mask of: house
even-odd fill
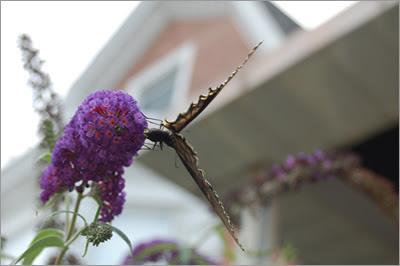
[[[254,45],[264,39],[263,44],[241,71],[202,114],[183,133],[197,152],[200,166],[205,172],[206,177],[220,195],[244,183],[248,173],[257,165],[282,161],[289,154],[312,151],[317,148],[329,150],[354,147],[383,132],[398,127],[398,4],[394,2],[360,2],[315,30],[308,32],[303,30],[269,2],[150,2],[141,3],[73,86],[65,102],[66,117],[71,117],[84,98],[92,92],[104,89],[121,89],[133,95],[147,116],[171,121],[201,94],[218,85],[240,64]],[[239,238],[250,251],[278,247],[288,238],[299,249],[302,262],[309,264],[336,264],[395,263],[398,259],[398,233],[390,227],[390,223],[367,198],[340,181],[332,181],[283,195],[262,209],[259,217],[245,212]],[[190,245],[200,242],[219,220],[209,210],[208,204],[185,169],[175,167],[174,150],[165,148],[162,152],[144,150],[125,173],[127,198],[123,213],[112,223],[126,232],[134,244],[156,237],[175,238]],[[86,257],[90,263],[114,264],[121,262],[126,253],[119,239],[113,239],[97,248],[90,249]],[[26,176],[21,176],[1,194],[10,205],[1,214],[26,216],[29,211],[10,199],[25,193],[15,184],[25,182]],[[206,237],[199,251],[218,259],[222,250],[222,244],[216,236]],[[269,258],[249,256],[238,251],[236,264],[265,264]],[[18,227],[9,219],[4,223],[15,234],[24,224],[25,220],[19,220]],[[83,205],[83,212],[93,216],[93,205]],[[17,169],[9,168],[8,179],[17,175]],[[337,228],[335,239],[329,232],[331,227]],[[35,156],[29,155],[31,165]],[[34,186],[32,180],[27,186]]]
[[[269,2],[252,3],[248,2],[143,2],[138,7],[72,88],[67,100],[67,111],[71,116],[84,97],[92,91],[103,89],[122,89],[134,96],[142,110],[148,117],[173,119],[201,94],[208,93],[208,88],[221,84],[244,59],[254,45],[264,39],[263,44],[257,52],[259,55],[271,53],[286,39],[289,34],[302,29]],[[206,225],[210,223],[200,222],[202,211],[195,211],[190,212],[186,209],[202,209],[210,217],[209,207],[200,200],[201,204],[188,203],[187,199],[178,199],[186,203],[175,202],[170,199],[162,199],[163,195],[174,194],[178,192],[168,192],[165,184],[154,187],[154,183],[161,183],[162,179],[144,183],[140,190],[151,187],[151,194],[143,195],[135,190],[140,181],[131,181],[127,178],[127,192],[128,196],[126,207],[133,202],[142,201],[135,204],[137,209],[139,205],[149,213],[162,213],[161,209],[179,208],[177,206],[187,206],[182,213],[185,218],[179,221],[180,214],[177,212],[163,217],[174,216],[174,227],[182,228],[181,222]],[[236,78],[230,82],[230,90],[221,94],[207,109],[203,116],[235,98],[241,93],[240,89],[241,78]],[[165,150],[164,154],[172,167],[175,157],[171,151]],[[217,257],[219,249],[209,244],[204,249]],[[189,184],[193,182],[188,174],[181,181]],[[126,171],[139,172],[137,164]],[[173,233],[173,227],[167,230],[173,236],[180,233]],[[132,176],[145,175],[132,172]]]

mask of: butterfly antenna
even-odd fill
[[[163,129],[161,128],[165,126],[164,125],[163,120],[159,125],[159,129]]]
[[[249,59],[258,48],[263,42],[262,40],[261,42],[256,45],[250,52],[247,56],[246,58],[241,65],[239,65],[233,73],[220,85],[219,84],[219,89],[221,89],[237,74]]]
[[[163,124],[163,120],[154,118],[147,117],[147,116],[143,114],[143,112],[140,113],[144,116],[148,123],[155,125],[158,125],[156,126],[160,125],[160,129],[162,124]],[[153,121],[157,121],[158,122],[153,122]]]
[[[163,120],[159,119],[148,117],[142,112],[141,113],[146,119],[151,120],[160,121],[163,122],[161,121]]]
[[[147,122],[154,125],[158,125],[157,126],[161,124],[159,123],[158,123],[151,121],[148,120]]]

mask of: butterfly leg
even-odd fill
[[[163,120],[154,118],[147,117],[142,111],[141,113],[146,119],[149,123],[156,125],[160,125],[160,128],[163,123]],[[156,123],[152,121],[157,121],[160,123]]]
[[[141,148],[140,150],[148,150],[161,151],[162,149],[162,143],[160,142],[156,142],[153,144],[154,143],[149,144],[151,143],[146,143],[143,145],[145,148],[146,149]],[[157,146],[161,147],[159,148],[161,149],[156,149]]]
[[[155,142],[153,147],[153,151],[157,145],[157,143],[159,143],[160,149],[161,150],[163,150],[163,143],[161,142]]]

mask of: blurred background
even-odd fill
[[[40,57],[46,61],[43,67],[53,82],[54,91],[61,96],[63,121],[69,121],[78,106],[90,93],[100,90],[123,90],[133,96],[147,116],[172,121],[193,102],[226,79],[260,40],[264,42],[241,71],[202,114],[182,133],[197,152],[200,168],[221,197],[243,186],[262,168],[284,161],[289,154],[310,153],[317,149],[329,151],[350,150],[360,155],[362,165],[392,184],[398,194],[398,126],[399,104],[398,3],[393,1],[337,2],[154,2],[147,2],[48,3],[2,2],[2,95],[1,100],[2,236],[7,238],[6,252],[16,257],[24,251],[34,235],[35,229],[32,223],[39,223],[46,216],[40,213],[36,216],[40,191],[37,181],[44,169],[34,162],[43,151],[38,144],[37,128],[39,119],[32,109],[32,92],[26,84],[29,76],[23,72],[20,52],[17,46],[17,36],[25,32],[32,37],[34,47],[40,50]],[[335,179],[283,192],[251,210],[244,208],[239,212],[240,238],[246,249],[253,251],[275,249],[289,241],[297,251],[299,264],[398,264],[398,224],[381,210],[375,201],[343,180]],[[162,152],[142,151],[125,173],[127,198],[123,213],[112,223],[127,234],[134,245],[155,238],[175,239],[194,246],[200,243],[199,250],[217,261],[223,260],[224,245],[215,233],[209,233],[219,221],[183,166],[176,168],[174,150],[165,148]],[[89,250],[82,262],[93,264],[120,264],[128,253],[122,241],[115,236],[111,241]],[[273,263],[272,257],[243,253],[233,246],[237,258],[225,262],[241,264],[258,264]],[[71,249],[80,257],[85,242],[79,242]],[[95,205],[88,203],[81,210],[91,216]],[[46,263],[45,253],[37,262]]]

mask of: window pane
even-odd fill
[[[176,75],[176,69],[166,75],[162,78],[158,80],[143,91],[142,98],[142,107],[144,111],[158,111],[158,112],[166,110],[170,105],[172,98],[173,91],[175,83]]]

